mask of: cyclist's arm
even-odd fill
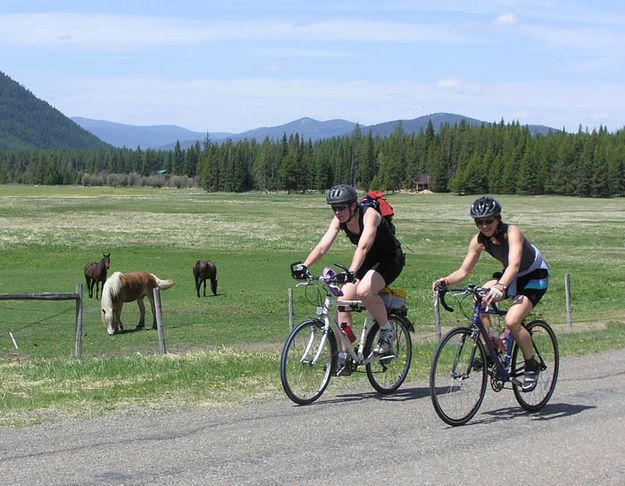
[[[517,226],[509,225],[508,228],[508,241],[509,245],[508,264],[502,276],[499,281],[503,286],[508,287],[511,282],[515,279],[521,265],[523,245],[523,235]]]
[[[374,210],[367,210],[364,215],[363,220],[363,230],[356,249],[353,256],[351,264],[349,268],[354,274],[357,273],[365,258],[374,243],[376,237],[377,231],[382,219],[380,213]]]
[[[475,235],[470,241],[467,253],[460,267],[455,271],[451,273],[443,279],[446,281],[447,286],[451,286],[463,281],[472,272],[480,257],[481,252],[484,251],[484,246],[478,242],[478,235]]]
[[[308,268],[321,259],[326,252],[330,249],[340,229],[340,225],[338,219],[334,216],[326,232],[317,245],[313,249],[304,261],[304,265]]]

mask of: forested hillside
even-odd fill
[[[96,137],[79,126],[47,103],[35,97],[32,93],[0,71],[0,149],[36,149],[59,148],[92,149],[102,148],[108,146]]]
[[[533,135],[527,127],[503,123],[471,127],[466,122],[455,126],[443,125],[437,133],[431,123],[417,134],[406,134],[400,124],[388,138],[376,137],[357,128],[351,135],[313,142],[294,135],[275,142],[268,139],[261,143],[250,140],[217,144],[208,140],[183,150],[178,143],[173,151],[142,150],[138,149],[14,151],[0,150],[0,182],[55,184],[118,185],[167,184],[179,186],[195,180],[204,190],[240,192],[256,190],[285,191],[322,190],[338,182],[350,182],[362,189],[377,187],[386,190],[417,189],[420,180],[429,179],[429,188],[436,192],[536,194],[555,194],[598,197],[625,196],[625,130],[609,133],[603,128],[590,132],[580,130],[574,134],[558,131]]]

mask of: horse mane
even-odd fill
[[[119,293],[121,289],[122,285],[122,279],[124,276],[124,274],[118,271],[116,271],[109,277],[105,283],[105,287],[108,287],[108,292],[105,293],[111,298],[109,299],[114,299]]]
[[[107,329],[111,329],[114,317],[113,302],[121,290],[121,285],[123,274],[118,271],[112,274],[106,281],[102,289],[100,305],[101,307],[101,318],[104,325]]]

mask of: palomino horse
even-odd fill
[[[203,295],[206,296],[206,280],[210,278],[211,284],[211,288],[213,295],[217,295],[217,269],[213,262],[206,260],[197,260],[193,267],[197,296],[200,297],[200,288],[203,282],[204,285],[203,290]]]
[[[150,301],[153,319],[153,330],[157,327],[153,290],[157,287],[164,290],[173,286],[175,282],[171,280],[161,280],[156,275],[145,272],[133,272],[125,274],[116,271],[106,281],[102,290],[101,301],[101,319],[106,328],[109,336],[123,331],[123,326],[121,320],[122,303],[137,300],[140,312],[140,319],[136,328],[141,330],[145,325],[145,308],[143,300],[146,296]]]
[[[89,298],[93,298],[93,289],[95,284],[96,292],[96,300],[98,300],[98,293],[100,288],[100,284],[102,284],[102,289],[107,278],[107,272],[110,267],[110,253],[108,254],[103,254],[103,259],[99,262],[91,262],[86,264],[84,268],[84,274],[88,290]]]

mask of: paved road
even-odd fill
[[[0,483],[10,485],[92,485],[339,484],[344,485],[385,482],[396,484],[625,484],[625,349],[600,355],[563,361],[556,394],[540,414],[531,416],[521,411],[510,391],[497,394],[489,390],[479,414],[465,427],[448,428],[434,413],[425,383],[411,383],[393,397],[381,399],[367,389],[359,393],[331,395],[332,386],[320,401],[308,407],[292,406],[286,397],[266,403],[221,410],[200,410],[84,420],[19,429],[0,430]]]

